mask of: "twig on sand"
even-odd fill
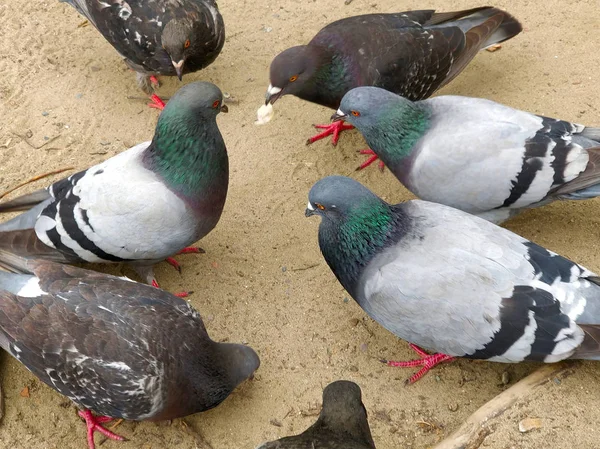
[[[432,449],[473,449],[479,447],[485,438],[492,432],[489,428],[492,421],[500,416],[517,402],[534,392],[537,388],[546,384],[553,378],[565,374],[573,365],[564,361],[563,363],[545,365],[500,394],[485,404],[472,414],[459,429]]]
[[[26,185],[37,181],[50,176],[74,169],[74,167],[67,167],[42,174],[34,177],[6,191],[0,195],[0,200],[6,196],[16,190]]]

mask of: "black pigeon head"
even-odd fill
[[[366,410],[361,399],[361,391],[358,385],[352,382],[343,380],[331,383],[323,390],[323,406],[318,419],[313,425],[300,435],[287,437],[261,445],[256,449],[310,449],[314,448],[325,449],[376,449],[373,441],[368,423]]]
[[[274,103],[280,97],[284,95],[299,95],[310,81],[322,62],[322,56],[316,47],[304,45],[288,48],[274,58],[270,67],[270,86],[266,95],[266,103]]]
[[[214,38],[206,28],[206,24],[202,21],[196,20],[190,17],[170,20],[165,26],[162,32],[161,37],[162,48],[166,51],[170,58],[179,80],[181,80],[184,73],[192,71],[186,64],[186,62],[208,53],[210,49],[206,49],[207,41],[212,41]]]

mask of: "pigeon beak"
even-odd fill
[[[344,120],[347,118],[347,114],[346,114],[340,109],[338,109],[331,117],[331,121],[334,122]]]
[[[221,107],[220,111],[224,113],[228,113],[228,109],[227,105],[223,104]]]
[[[182,81],[183,72],[184,60],[184,59],[181,60],[177,62],[173,61],[172,62],[172,63],[175,69],[177,76],[180,81]]]
[[[305,211],[305,216],[308,217],[315,215],[316,212],[309,200],[307,207]]]
[[[268,87],[265,97],[265,105],[274,104],[281,95],[282,89],[282,88],[277,87],[271,85],[271,83]]]

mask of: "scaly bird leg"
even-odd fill
[[[83,411],[78,411],[78,415],[85,420],[87,428],[87,437],[89,449],[95,449],[94,438],[94,434],[97,430],[108,438],[120,441],[124,441],[126,439],[104,428],[101,424],[108,422],[112,420],[112,418],[107,416],[94,416],[91,411],[87,410],[81,410]]]
[[[392,367],[413,367],[422,366],[421,370],[406,380],[404,384],[412,384],[420,379],[432,368],[440,363],[452,361],[455,357],[439,353],[433,354],[429,354],[414,344],[410,343],[409,346],[419,355],[420,359],[410,361],[402,362],[383,360],[380,361]]]
[[[362,170],[363,169],[370,165],[374,162],[379,158],[372,149],[366,149],[364,150],[360,150],[359,153],[365,155],[370,155],[370,157],[357,168],[356,171]],[[382,173],[385,167],[385,164],[380,159],[379,164],[379,168]]]
[[[323,129],[324,131],[308,139],[306,143],[307,145],[311,144],[328,136],[333,135],[332,139],[332,143],[334,146],[338,143],[340,133],[345,130],[349,130],[355,128],[351,125],[347,125],[342,121],[337,121],[330,124],[322,125],[314,125],[315,128],[319,129]]]

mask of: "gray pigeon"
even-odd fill
[[[323,404],[321,412],[317,421],[300,435],[285,437],[278,440],[262,444],[257,449],[375,449],[367,418],[367,413],[361,399],[361,391],[358,385],[349,381],[337,381],[328,385],[323,392]]]
[[[270,83],[266,96],[266,103],[273,103],[282,96],[290,94],[311,102],[331,108],[337,109],[345,93],[358,86],[377,86],[416,100],[426,98],[455,78],[468,64],[480,50],[511,38],[520,33],[522,28],[518,21],[508,13],[493,7],[482,7],[456,12],[437,13],[433,10],[421,10],[387,14],[368,14],[341,19],[328,25],[318,32],[308,44],[289,48],[275,57],[270,66]],[[351,128],[338,123],[330,125],[317,125],[326,130],[307,141],[311,143],[332,134],[334,146],[341,130]]]
[[[258,356],[249,346],[211,341],[199,313],[185,301],[162,290],[121,278],[52,262],[24,259],[0,250],[1,265],[16,273],[0,271],[0,346],[8,352],[47,385],[71,399],[81,410],[79,414],[86,422],[89,448],[94,449],[94,432],[99,431],[109,438],[124,439],[101,426],[113,418],[154,421],[175,419],[216,407],[242,382],[252,376],[260,363]]]
[[[382,89],[371,87],[363,87],[347,92],[333,120],[346,120],[358,128],[373,151],[408,189],[421,199],[445,204],[499,223],[527,208],[537,207],[558,199],[588,199],[600,195],[600,128],[591,128],[518,110],[484,99],[454,96],[441,96],[418,102],[413,102]]]
[[[393,366],[424,366],[408,382],[414,382],[437,363],[459,357],[509,363],[535,361],[550,363],[570,358],[600,360],[600,278],[583,267],[486,220],[440,204],[417,200],[391,206],[359,183],[349,178],[333,176],[319,181],[311,188],[306,216],[320,215],[319,244],[325,260],[344,288],[371,317],[394,334],[418,347],[437,352],[431,356],[418,348],[421,360],[409,362],[387,362]]]
[[[186,248],[209,233],[218,222],[225,203],[228,186],[228,157],[225,144],[217,126],[216,117],[220,111],[227,111],[221,91],[212,83],[196,82],[184,86],[173,97],[159,117],[153,141],[142,143],[99,164],[55,183],[46,189],[0,204],[0,212],[29,209],[24,213],[0,225],[0,248],[28,257],[45,259],[63,263],[80,262],[108,263],[125,262],[131,264],[146,282],[158,286],[154,277],[153,265],[181,251],[188,252]]]
[[[157,75],[177,76],[181,80],[183,74],[201,70],[213,62],[221,51],[225,40],[225,33],[223,19],[214,0],[126,0],[60,0],[70,4],[94,26],[119,53],[129,67],[137,73],[138,83],[145,92],[152,93],[151,77]]]

